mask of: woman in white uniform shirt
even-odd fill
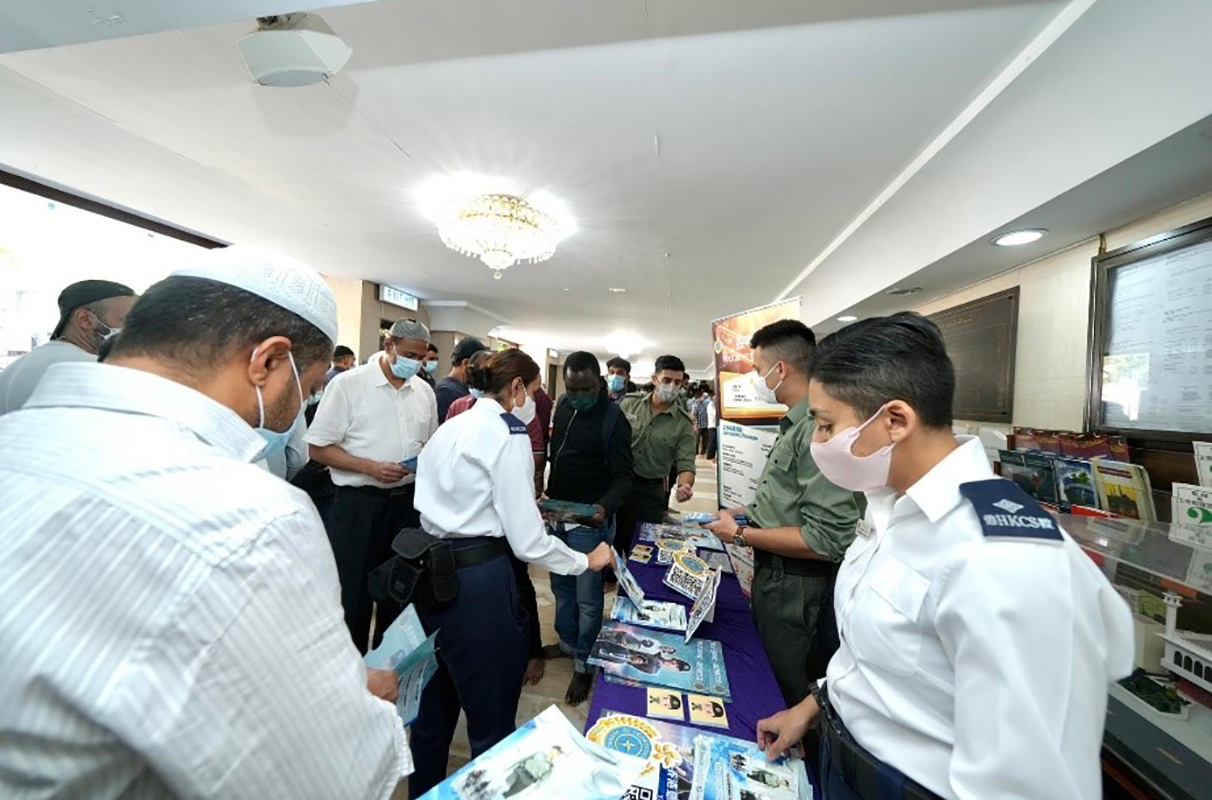
[[[410,778],[410,797],[417,798],[445,778],[449,747],[461,709],[465,714],[473,759],[513,731],[527,655],[526,621],[505,546],[521,559],[562,575],[578,575],[587,569],[600,570],[613,561],[606,543],[587,555],[578,553],[548,534],[534,499],[533,462],[527,427],[513,414],[540,385],[540,367],[519,349],[495,353],[485,366],[472,371],[470,385],[484,392],[484,399],[440,427],[419,456],[415,505],[426,533],[450,541],[455,548],[497,553],[476,566],[461,567],[457,573],[458,597],[447,605],[418,609],[427,631],[438,630],[439,669],[424,691],[411,739],[416,771]]]
[[[822,724],[821,782],[825,800],[860,798],[1097,798],[1100,794],[1100,755],[1108,684],[1131,673],[1134,630],[1128,608],[1099,570],[1049,514],[1011,481],[995,477],[979,439],[951,434],[955,374],[937,325],[916,314],[905,313],[858,322],[825,339],[814,353],[809,398],[816,425],[810,452],[823,475],[835,484],[867,495],[868,509],[838,573],[834,601],[842,644],[828,666],[825,684],[796,707],[758,723],[759,741],[774,756],[802,737],[808,727]]]

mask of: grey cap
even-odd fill
[[[213,280],[243,289],[291,312],[314,325],[334,344],[339,336],[335,297],[326,282],[314,269],[301,261],[272,252],[244,246],[233,246],[209,251],[189,265],[173,271],[172,276],[192,277]]]
[[[399,319],[390,327],[388,334],[394,339],[402,340],[430,342],[430,333],[426,325],[416,320],[410,319]]]

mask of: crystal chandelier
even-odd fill
[[[542,192],[525,197],[499,179],[478,179],[473,176],[461,176],[451,179],[442,179],[430,185],[423,194],[423,204],[427,215],[437,225],[440,238],[446,246],[464,255],[477,258],[494,271],[494,277],[500,280],[502,271],[518,261],[534,263],[544,261],[553,255],[558,244],[573,231],[574,226],[560,202]]]

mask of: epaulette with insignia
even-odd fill
[[[528,434],[527,425],[511,413],[501,413],[501,417],[505,422],[509,428],[511,434]]]
[[[1063,542],[1063,537],[1054,518],[1012,481],[1002,478],[995,478],[986,480],[966,483],[959,486],[960,493],[974,506],[985,537],[1030,542],[1059,544]]]

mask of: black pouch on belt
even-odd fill
[[[456,599],[458,593],[455,558],[450,543],[432,536],[420,529],[407,528],[400,531],[393,541],[392,547],[397,556],[375,569],[369,577],[369,592],[377,598],[392,599],[405,606],[414,600],[427,607],[449,603]]]

